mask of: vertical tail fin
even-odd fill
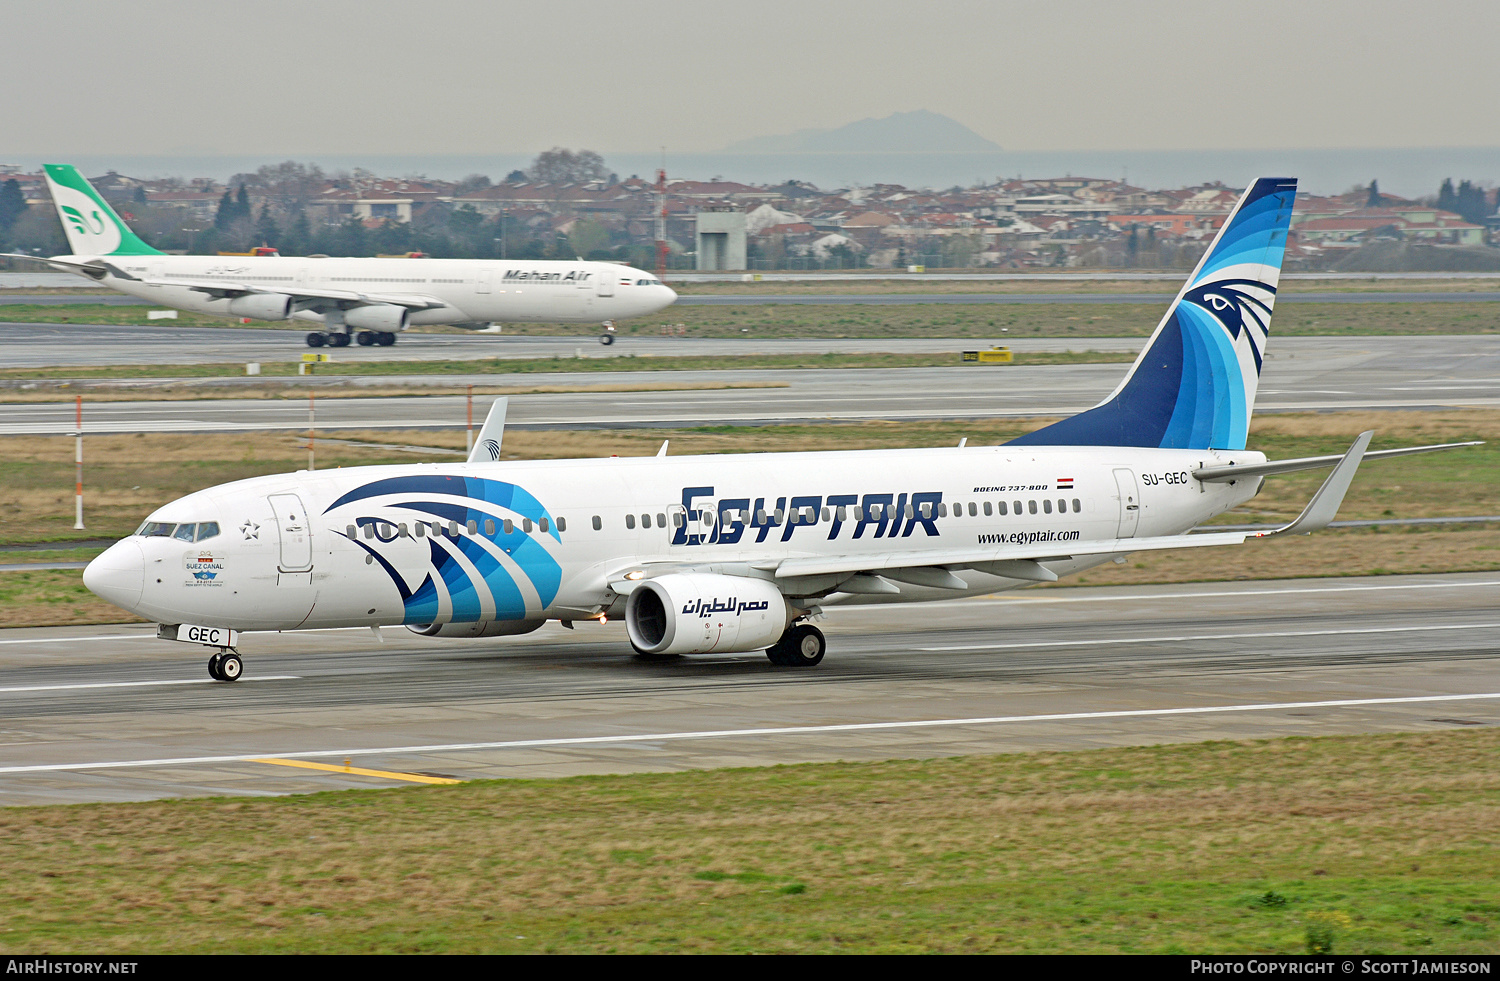
[[[139,239],[78,171],[71,165],[46,164],[43,169],[72,253],[76,255],[102,256],[109,255],[158,255],[162,254]]]
[[[1108,399],[1091,409],[1012,441],[1016,444],[1132,446],[1207,449],[1244,449],[1281,269],[1296,189],[1295,179],[1260,178],[1246,191],[1118,388]]]

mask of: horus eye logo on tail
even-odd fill
[[[498,441],[491,439],[485,439],[480,444],[482,452],[491,461],[498,461],[500,458],[500,445]]]

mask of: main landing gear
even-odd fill
[[[242,659],[238,653],[232,650],[223,650],[212,655],[208,663],[208,671],[211,678],[217,681],[226,682],[235,682],[242,676],[244,668]]]
[[[325,346],[336,347],[346,347],[351,343],[351,334],[344,332],[333,332],[315,331],[306,334],[306,342],[309,347],[317,348]],[[390,346],[396,344],[396,336],[395,332],[362,330],[352,336],[353,340],[361,346]]]
[[[820,663],[824,656],[826,648],[825,638],[821,631],[809,624],[798,624],[789,628],[775,644],[766,650],[767,657],[774,665],[792,667],[811,667]]]

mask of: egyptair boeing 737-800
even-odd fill
[[[73,254],[42,259],[20,255],[89,278],[118,291],[165,306],[210,315],[276,321],[295,319],[317,322],[322,327],[306,335],[308,345],[394,344],[397,333],[415,325],[450,325],[477,329],[504,322],[601,323],[611,329],[616,320],[650,314],[671,305],[677,295],[653,274],[612,262],[554,261],[167,255],[141,241],[76,169],[66,165],[44,165],[48,185]],[[607,329],[601,339],[610,344],[614,335]]]
[[[919,602],[988,593],[1049,581],[1140,551],[1221,546],[1321,529],[1333,518],[1361,460],[1443,448],[1419,447],[1366,453],[1372,433],[1362,433],[1344,455],[1272,462],[1245,447],[1295,195],[1295,181],[1261,178],[1248,189],[1115,392],[1093,408],[1000,446],[499,463],[499,425],[493,417],[467,463],[353,468],[258,477],[203,490],[160,507],[131,535],[97,557],[83,573],[87,588],[123,609],[160,622],[159,636],[214,648],[208,672],[219,681],[240,677],[239,632],[405,624],[420,635],[467,638],[526,633],[546,623],[624,618],[631,644],[641,656],[764,650],[778,666],[815,666],[824,656],[825,637],[810,621],[835,604]],[[1297,520],[1276,529],[1188,534],[1194,527],[1255,497],[1265,476],[1322,467],[1334,470]]]

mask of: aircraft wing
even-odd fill
[[[1086,541],[1032,543],[987,547],[796,557],[751,565],[758,571],[771,573],[786,589],[809,592],[836,591],[878,594],[900,592],[889,580],[953,589],[969,588],[953,571],[971,570],[1009,578],[1044,582],[1057,581],[1058,575],[1041,563],[1097,556],[1113,556],[1143,551],[1237,545],[1249,538],[1266,538],[1319,531],[1334,519],[1374,432],[1360,434],[1298,517],[1290,523],[1262,532],[1225,532]]]
[[[419,309],[430,309],[448,306],[444,301],[429,295],[406,293],[379,293],[350,290],[297,287],[268,287],[247,283],[205,279],[136,277],[110,266],[110,271],[120,278],[127,279],[146,285],[184,288],[205,293],[220,298],[258,294],[288,295],[299,300],[328,300],[348,305],[390,304]]]

